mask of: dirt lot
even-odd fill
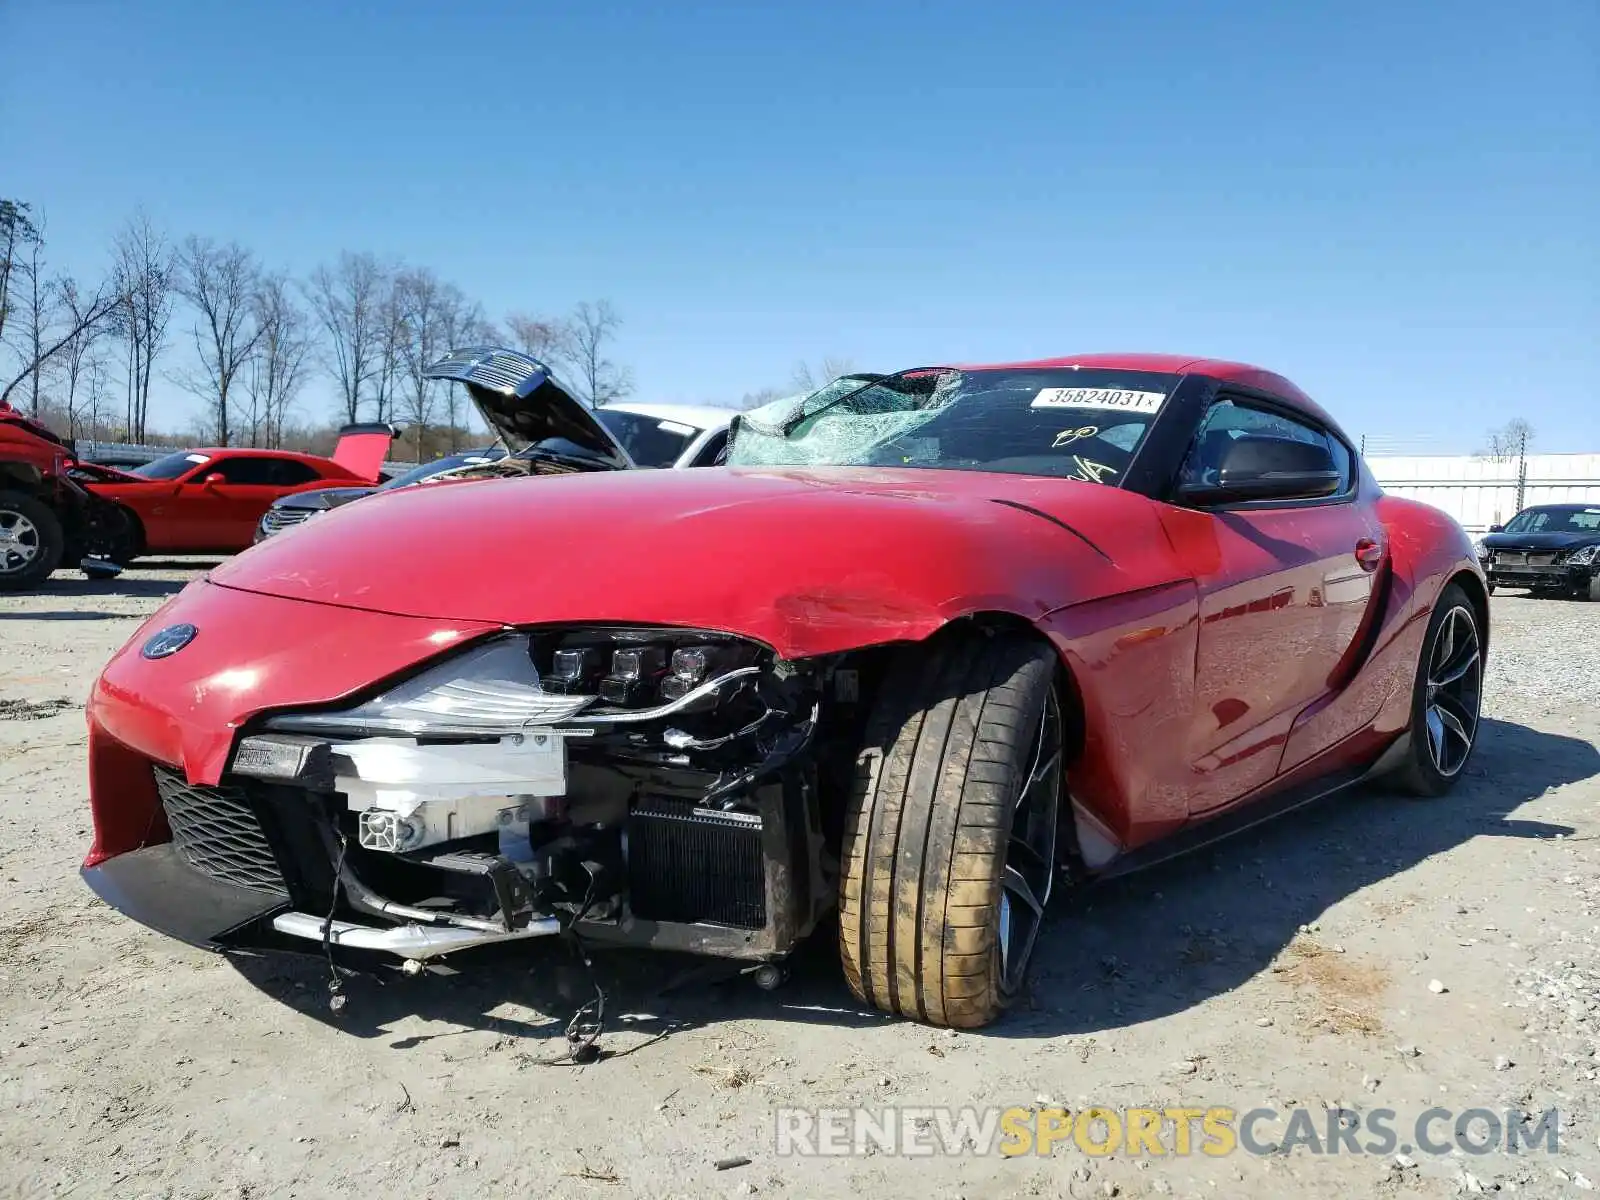
[[[328,1014],[323,972],[301,965],[240,966],[152,935],[94,900],[75,873],[89,841],[81,702],[99,665],[194,569],[168,564],[101,586],[62,573],[45,592],[0,599],[0,895],[0,1191],[15,1195],[224,1196],[746,1195],[1013,1196],[1429,1197],[1495,1191],[1533,1196],[1580,1195],[1600,1187],[1600,852],[1600,606],[1497,596],[1486,723],[1468,781],[1445,801],[1419,804],[1376,791],[1347,796],[1201,854],[1060,903],[1041,948],[1030,1001],[989,1033],[953,1036],[883,1019],[851,1003],[825,935],[803,957],[789,986],[769,995],[741,980],[682,979],[683,961],[611,954],[598,962],[617,1017],[604,1061],[581,1068],[545,1065],[562,1050],[561,1028],[587,986],[560,945],[537,943],[502,973],[358,985],[343,1015]],[[1393,1108],[1402,1133],[1430,1106],[1563,1113],[1560,1153],[1255,1156],[1092,1159],[1067,1141],[1052,1156],[792,1158],[776,1154],[776,1105],[1046,1105],[1303,1107]]]

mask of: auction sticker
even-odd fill
[[[1102,388],[1057,388],[1041,389],[1030,403],[1031,408],[1064,408],[1110,410],[1143,414],[1153,414],[1159,411],[1166,398],[1166,394],[1159,392]]]

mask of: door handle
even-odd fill
[[[1380,565],[1385,553],[1384,546],[1379,542],[1373,539],[1364,537],[1357,541],[1354,552],[1356,560],[1362,569],[1369,572],[1375,571]]]

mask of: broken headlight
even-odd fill
[[[266,722],[269,729],[288,732],[496,738],[536,726],[591,724],[648,719],[662,710],[693,711],[716,707],[725,684],[758,674],[768,651],[757,645],[724,635],[672,630],[603,629],[567,632],[504,635],[452,656],[354,707],[332,712],[279,714]]]
[[[549,691],[597,697],[607,709],[645,710],[689,700],[693,708],[714,707],[718,698],[715,693],[701,693],[707,684],[734,673],[753,675],[770,655],[763,647],[723,634],[677,629],[597,628],[534,634],[534,659]]]
[[[563,720],[593,703],[594,695],[556,695],[545,690],[529,655],[529,641],[524,633],[497,638],[449,658],[357,706],[337,712],[279,715],[268,722],[269,729],[402,735],[497,736],[533,725],[549,725]]]

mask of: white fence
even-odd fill
[[[1552,503],[1600,503],[1600,454],[1534,454],[1500,463],[1470,456],[1368,456],[1366,461],[1385,492],[1426,502],[1454,516],[1469,532],[1482,533],[1492,524],[1503,524],[1522,507]]]

